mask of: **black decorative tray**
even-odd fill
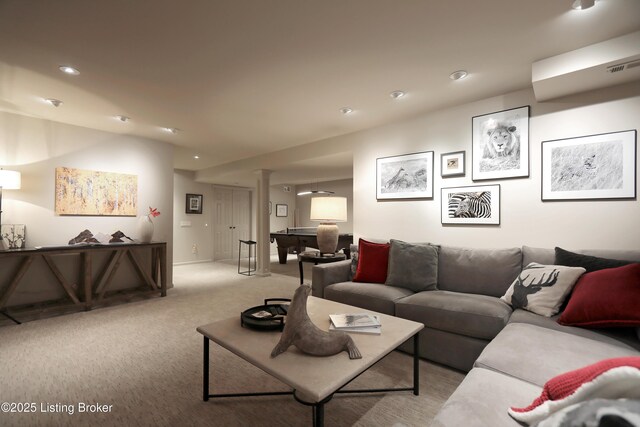
[[[274,301],[291,302],[291,299],[283,298],[272,298],[264,300],[264,305],[257,306],[247,309],[241,313],[241,326],[264,331],[278,330],[283,331],[285,320],[289,306],[289,304],[273,304]]]

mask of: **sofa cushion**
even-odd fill
[[[526,323],[551,329],[591,339],[640,351],[640,341],[632,328],[621,328],[588,329],[570,326],[564,326],[557,323],[558,315],[550,317],[541,316],[521,309],[516,309],[511,316],[508,323]]]
[[[437,289],[438,252],[438,246],[427,244],[429,243],[408,243],[403,241],[391,239],[390,246],[387,277],[385,284],[392,286],[401,287],[417,292]]]
[[[521,308],[547,317],[557,314],[565,299],[579,278],[586,270],[581,267],[571,267],[552,265],[544,265],[536,263],[531,263],[524,268],[501,299],[514,308]]]
[[[507,324],[512,311],[509,306],[497,298],[483,295],[469,294],[445,291],[430,291],[417,293],[396,301],[396,315],[403,318],[421,322],[427,327],[471,337],[489,340],[493,339],[502,329]]]
[[[353,281],[358,282],[385,283],[387,276],[389,251],[390,245],[387,243],[373,243],[360,238],[359,242],[358,255],[359,258],[356,272]]]
[[[438,272],[438,289],[457,292],[487,295],[498,297],[503,295],[521,271],[522,254],[520,248],[496,249],[476,249],[441,246],[439,251]]]
[[[433,421],[430,427],[456,427],[460,426],[471,427],[504,426],[511,426],[518,427],[518,423],[509,417],[507,410],[512,405],[526,405],[540,393],[541,388],[509,376],[498,373],[494,371],[480,368],[473,368],[442,407]]]
[[[576,369],[608,358],[632,356],[640,356],[640,352],[629,348],[605,343],[582,337],[546,328],[522,323],[512,323],[507,325],[485,349],[475,362],[474,366],[494,370],[542,387],[549,379],[564,372]]]
[[[589,255],[580,254],[568,251],[558,247],[555,247],[555,263],[560,265],[585,268],[586,272],[591,272],[606,269],[619,267],[630,264],[630,261],[619,260],[606,258],[597,257]]]
[[[558,320],[559,324],[577,326],[592,327],[640,326],[640,262],[621,267],[605,269],[592,272],[583,276],[576,285],[566,308]]]
[[[334,301],[367,309],[391,315],[395,315],[395,301],[414,293],[410,290],[388,286],[383,284],[348,282],[342,282],[327,286],[324,290],[324,298]]]

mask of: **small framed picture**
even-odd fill
[[[445,153],[441,154],[441,177],[457,177],[465,175],[465,151],[460,151],[456,152]]]
[[[433,151],[424,152],[388,157],[377,159],[376,168],[376,196],[378,200],[407,199],[426,199],[433,198],[433,175],[434,155]]]
[[[500,185],[496,185],[451,187],[441,189],[441,220],[442,224],[462,224],[485,225],[500,225]]]
[[[524,106],[518,108],[472,117],[472,181],[523,177],[529,177],[529,124],[530,106]]]
[[[186,194],[186,214],[202,214],[203,204],[203,195],[199,194]]]
[[[542,201],[579,200],[636,199],[636,170],[637,130],[630,130],[610,133],[546,141],[542,141]]]
[[[288,205],[284,204],[276,204],[276,217],[287,217],[288,215]]]

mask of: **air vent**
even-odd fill
[[[624,64],[620,64],[608,67],[607,66],[607,70],[609,73],[613,73],[620,72],[626,69],[630,69],[635,67],[640,66],[640,60],[636,60],[636,61],[629,62]]]

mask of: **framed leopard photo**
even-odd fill
[[[542,193],[541,197],[543,201],[636,199],[636,160],[637,130],[617,132],[553,140],[542,142]]]
[[[525,177],[529,177],[529,126],[530,106],[521,107],[472,117],[472,181]]]

